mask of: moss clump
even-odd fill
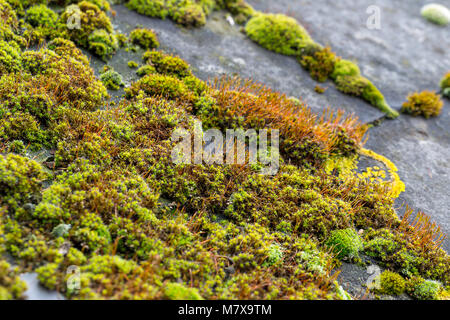
[[[10,210],[15,209],[29,202],[34,202],[33,198],[38,198],[43,181],[46,177],[41,166],[36,162],[27,158],[17,155],[9,154],[6,156],[0,155],[0,184],[1,188],[0,195],[1,204],[7,206]]]
[[[169,0],[130,0],[127,4],[128,8],[136,11],[141,14],[162,19],[169,18],[179,24],[189,27],[197,27],[205,25],[206,21],[206,16],[214,5],[211,1],[205,1],[187,0],[180,2]]]
[[[265,266],[272,266],[281,261],[282,261],[283,257],[283,253],[282,248],[278,245],[274,244],[269,247],[269,250],[267,259],[264,263]]]
[[[9,300],[22,299],[27,287],[25,283],[20,279],[18,274],[19,272],[17,268],[13,269],[8,262],[0,259],[0,300]]]
[[[131,42],[132,43],[141,47],[145,49],[152,49],[157,48],[159,47],[159,43],[156,35],[153,30],[149,29],[141,28],[137,28],[139,29],[134,29],[130,34],[130,38],[129,38]]]
[[[129,61],[127,64],[129,68],[133,68],[133,69],[138,67],[139,65],[137,62],[133,61]]]
[[[16,42],[12,41],[6,41],[0,40],[0,75],[11,72],[16,72],[20,70],[21,62],[21,51],[20,47]]]
[[[60,56],[69,56],[73,58],[87,66],[89,66],[89,61],[87,57],[81,52],[71,40],[60,38],[55,38],[46,45],[48,49],[53,51]]]
[[[258,14],[251,18],[246,25],[245,30],[250,39],[251,39],[267,49],[279,53],[287,55],[299,55],[302,43],[311,39],[307,31],[294,19],[281,14]]]
[[[116,36],[108,32],[104,29],[96,29],[89,35],[88,40],[89,44],[88,46],[89,50],[96,54],[104,60],[106,60],[112,56],[115,53],[119,46]]]
[[[114,90],[118,90],[120,87],[124,85],[122,76],[117,72],[112,69],[110,69],[100,75],[100,79],[108,89]]]
[[[103,10],[91,2],[83,1],[76,5],[76,7],[69,6],[61,15],[58,21],[58,34],[64,38],[69,38],[79,45],[92,51],[103,59],[109,58],[118,48],[118,43],[117,36],[114,34],[113,27],[109,18]],[[73,13],[73,9],[79,12],[81,24],[80,23],[80,28],[68,28],[68,22]]]
[[[438,4],[429,4],[424,6],[421,10],[421,14],[424,18],[433,23],[439,25],[444,26],[450,23],[450,12],[448,8],[442,5]]]
[[[165,292],[166,297],[171,300],[203,300],[203,299],[195,288],[188,288],[181,284],[177,283],[170,283],[166,285]]]
[[[430,91],[423,91],[419,93],[413,93],[408,96],[408,100],[404,103],[403,103],[401,111],[408,114],[415,116],[422,116],[426,118],[438,116],[440,113],[443,106],[443,103],[439,95],[434,92]]]
[[[175,76],[180,79],[191,75],[190,66],[183,60],[181,58],[156,51],[147,51],[143,56],[143,60],[149,65],[153,66],[157,72],[161,74]]]
[[[397,273],[386,270],[379,276],[380,288],[376,290],[379,293],[389,295],[398,295],[403,294],[405,290],[406,282],[404,278]]]
[[[55,28],[58,17],[58,14],[53,11],[43,4],[42,4],[31,7],[27,10],[26,15],[26,21],[34,27],[40,27]]]
[[[316,52],[312,56],[308,55],[303,55],[300,61],[301,65],[310,72],[311,77],[316,80],[320,82],[325,82],[329,77],[335,70],[335,65],[340,59],[333,53],[329,47],[328,47]]]
[[[192,3],[187,2],[187,5],[182,6],[173,11],[172,10],[171,19],[181,25],[189,27],[198,27],[206,25],[206,16],[204,11],[202,7],[196,3]]]
[[[339,77],[346,76],[351,76],[349,77],[361,75],[360,74],[360,69],[357,64],[351,61],[343,59],[339,59],[334,65],[334,69],[330,77],[335,80]]]
[[[52,290],[56,290],[58,272],[57,274],[58,264],[56,263],[49,263],[36,269],[35,272],[37,273],[37,277],[39,281],[42,285],[48,289]]]
[[[446,74],[440,82],[440,86],[444,96],[450,98],[450,72]]]
[[[417,299],[422,300],[436,300],[439,298],[439,294],[443,288],[441,283],[439,281],[431,280],[425,280],[421,278],[414,278],[410,280],[411,284],[409,291],[410,295]]]
[[[145,65],[141,67],[136,71],[136,74],[142,77],[146,75],[154,74],[157,73],[157,72],[154,66],[150,65]]]
[[[218,0],[217,2],[220,7],[225,9],[229,11],[234,16],[237,23],[242,24],[244,23],[256,13],[252,6],[245,2],[245,0]]]
[[[135,97],[142,90],[146,94],[152,96],[156,96],[161,95],[168,99],[173,100],[181,100],[187,102],[192,102],[194,98],[193,94],[186,86],[182,81],[172,77],[164,75],[155,74],[151,74],[145,76],[137,82],[132,84],[130,87],[125,89],[126,95],[129,98]]]
[[[383,112],[390,118],[394,118],[398,117],[399,113],[391,108],[386,101],[382,93],[378,90],[374,84],[369,81],[368,81],[366,86],[364,88],[361,97],[372,105],[376,107]]]
[[[348,258],[353,258],[357,257],[359,252],[363,247],[362,241],[354,229],[350,228],[346,229],[331,231],[330,237],[326,240],[326,245],[332,248],[332,249],[336,254],[339,259]]]
[[[392,109],[387,103],[382,93],[366,78],[359,75],[342,75],[337,77],[335,81],[337,89],[342,92],[359,97],[376,107],[381,111],[385,113],[388,117],[395,118],[399,116],[398,112]],[[357,69],[353,69],[353,73],[354,71]]]
[[[166,0],[154,0],[156,1],[148,0],[131,0],[127,3],[127,7],[132,10],[134,10],[141,14],[153,17],[164,19],[168,16],[169,12],[166,8]]]
[[[365,234],[365,253],[380,260],[384,266],[405,276],[410,277],[419,275],[426,278],[437,280],[447,283],[449,280],[449,272],[450,268],[449,259],[445,252],[441,248],[435,247],[433,243],[429,243],[427,247],[418,239],[412,242],[406,233],[383,228],[378,230],[369,229]]]

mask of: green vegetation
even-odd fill
[[[55,28],[58,16],[54,11],[50,9],[44,4],[39,4],[41,5],[36,5],[28,9],[26,13],[26,21],[34,27],[42,27],[44,26],[50,28]]]
[[[450,22],[450,12],[448,8],[442,5],[438,4],[429,4],[425,6],[421,9],[421,13],[424,18],[433,23],[438,25],[445,26],[449,24]]]
[[[253,8],[243,0],[185,0],[181,1],[177,0],[131,0],[125,5],[130,9],[147,16],[163,19],[169,18],[175,22],[186,27],[200,27],[206,24],[206,18],[213,10],[220,9],[225,9],[234,15],[237,22],[242,23],[246,22],[254,13]]]
[[[403,103],[401,111],[404,113],[410,114],[414,116],[422,116],[426,118],[438,116],[440,113],[443,106],[443,103],[439,95],[434,92],[430,91],[423,91],[420,93],[413,93],[408,96],[408,100],[404,103]]]
[[[301,65],[310,72],[311,77],[315,80],[321,82],[325,82],[329,78],[331,74],[334,74],[335,66],[339,60],[331,50],[329,47],[314,53],[313,56],[307,55],[303,55],[300,61]]]
[[[332,249],[337,255],[338,259],[347,258],[354,258],[358,256],[358,252],[362,249],[363,245],[361,240],[355,230],[350,228],[340,230],[336,230],[332,231],[330,237],[326,240],[326,245],[332,248]]]
[[[450,98],[450,72],[448,72],[442,79],[440,83],[440,86],[444,96]]]
[[[393,164],[387,165],[392,179],[384,179],[387,173],[372,167],[359,174],[356,169],[359,154],[371,154],[361,147],[367,127],[352,116],[344,116],[341,111],[318,116],[298,99],[291,99],[262,85],[239,79],[223,78],[207,83],[197,78],[187,63],[178,57],[157,51],[147,51],[143,56],[145,65],[137,70],[143,76],[125,89],[125,98],[109,99],[107,89],[122,85],[121,76],[107,66],[98,79],[77,45],[105,57],[114,53],[115,35],[104,12],[108,8],[104,1],[80,2],[86,24],[81,30],[67,30],[59,24],[67,18],[67,7],[58,20],[58,32],[49,36],[48,44],[33,50],[24,45],[23,29],[18,27],[17,13],[0,0],[0,19],[10,21],[0,41],[0,284],[0,298],[22,298],[25,286],[16,275],[26,271],[35,271],[42,285],[75,299],[344,299],[351,298],[335,280],[334,271],[342,259],[356,259],[362,250],[390,271],[400,273],[409,282],[419,277],[442,283],[438,293],[440,298],[449,282],[450,258],[439,246],[440,234],[423,214],[419,226],[398,219],[393,203],[403,189]],[[172,136],[177,127],[190,131],[200,119],[204,129],[215,128],[225,133],[227,129],[278,129],[280,133],[279,149],[269,143],[269,156],[279,156],[279,170],[272,175],[261,174],[268,164],[261,160],[253,165],[174,164],[172,154],[175,143]],[[309,40],[297,47],[314,75],[339,79],[359,77],[359,69]],[[73,292],[67,288],[68,268],[74,265],[80,266],[81,289]],[[407,285],[407,293],[420,299],[430,297],[423,292],[435,292],[429,288]],[[221,1],[221,7],[251,10],[240,1]],[[214,8],[213,1],[190,1],[205,12]],[[15,271],[3,260],[3,254],[11,255],[17,265]],[[368,83],[360,77],[360,94],[368,96]],[[397,282],[385,280],[388,290],[397,290]],[[24,15],[33,4],[23,4]]]
[[[147,29],[137,28],[139,29],[134,29],[130,34],[130,40],[132,44],[138,45],[141,47],[145,49],[152,49],[157,48],[159,47],[159,43],[156,34],[152,31],[154,30]]]
[[[166,54],[161,52],[155,51],[148,51],[143,55],[143,59],[148,65],[153,66],[158,73],[163,74],[171,75],[181,79],[190,76],[191,74],[190,66],[184,61],[178,57]]]
[[[308,33],[295,19],[279,14],[257,14],[245,25],[245,30],[250,39],[251,39],[267,49],[275,52],[287,55],[300,55],[302,42],[310,41],[311,39]]]
[[[70,39],[80,46],[88,49],[100,57],[105,60],[111,57],[116,51],[119,45],[117,36],[114,32],[110,19],[105,12],[95,4],[87,1],[80,1],[75,8],[68,6],[64,12],[61,15],[58,21],[58,29],[56,33],[57,36]],[[72,16],[74,11],[78,12],[80,19],[80,28],[76,27],[71,27],[71,23],[75,23]]]
[[[166,297],[171,300],[203,300],[196,289],[194,288],[187,288],[181,284],[175,283],[170,283],[166,286],[165,293]]]
[[[133,61],[129,61],[127,64],[129,68],[137,68],[139,65],[137,62]]]
[[[324,82],[329,78],[334,80],[338,89],[345,93],[359,97],[381,110],[390,118],[397,118],[399,113],[391,108],[380,91],[376,88],[374,84],[360,74],[360,69],[355,63],[341,59],[334,54],[330,48],[324,48],[319,44],[313,41],[306,29],[293,18],[280,14],[268,14],[256,11],[243,0],[186,0],[181,3],[174,0],[160,0],[156,1],[144,0],[131,0],[126,4],[129,8],[142,14],[163,19],[169,18],[182,25],[196,27],[204,25],[208,14],[215,9],[224,9],[233,14],[238,23],[245,23],[245,32],[249,38],[267,49],[281,54],[295,56],[301,65],[310,72],[312,78],[320,82]],[[141,76],[155,72],[148,67],[144,67],[137,72]],[[140,31],[131,37],[138,38],[143,33]],[[133,44],[139,40],[132,40]],[[153,48],[157,47],[156,43]]]
[[[376,291],[382,294],[391,295],[399,295],[405,292],[406,281],[403,278],[403,277],[396,273],[389,271],[385,271],[380,275],[379,279],[380,283],[380,288]]]
[[[100,79],[107,88],[113,90],[117,90],[122,86],[124,85],[122,77],[120,74],[112,69],[109,69],[100,75]]]
[[[288,55],[293,55],[297,57],[301,65],[310,72],[312,78],[320,82],[324,82],[329,78],[333,79],[336,83],[337,89],[345,93],[359,97],[386,113],[389,118],[397,118],[398,112],[394,110],[388,105],[380,91],[367,79],[361,76],[359,67],[351,61],[341,59],[334,54],[330,48],[323,48],[312,40],[307,32],[295,19],[279,14],[266,14],[258,13],[248,22],[245,29],[248,36],[253,40],[269,50]]]
[[[437,300],[439,297],[439,293],[443,290],[442,285],[440,282],[432,280],[425,280],[421,278],[415,278],[410,281],[412,282],[411,295],[417,299],[424,300]]]

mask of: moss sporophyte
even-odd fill
[[[235,78],[221,78],[206,82],[197,77],[188,63],[177,56],[156,50],[155,32],[143,28],[128,36],[115,33],[108,14],[109,2],[101,0],[77,2],[83,22],[80,29],[68,29],[69,9],[76,1],[50,1],[64,7],[58,12],[39,1],[0,1],[0,299],[23,299],[26,286],[19,276],[23,272],[36,272],[40,284],[74,299],[350,299],[333,274],[342,261],[357,262],[366,254],[387,270],[380,279],[382,294],[407,294],[416,299],[443,299],[449,296],[450,258],[440,247],[443,233],[423,212],[410,224],[411,211],[399,220],[393,202],[405,188],[394,164],[384,157],[362,147],[367,127],[356,118],[339,111],[316,115],[299,99],[293,99],[254,82]],[[295,20],[258,13],[241,0],[131,1],[127,6],[147,15],[170,19],[188,26],[201,25],[214,8],[227,9],[250,28],[249,35],[265,31],[266,24],[277,26],[272,36],[282,50],[298,50],[299,58],[315,79],[333,78],[340,90],[375,101],[384,101],[373,85],[361,76],[357,65],[334,55],[331,50],[315,44],[301,26],[293,27]],[[140,64],[130,63],[140,77],[126,86],[121,75],[109,66],[97,77],[81,47],[106,60],[123,47],[137,46],[146,51]],[[380,162],[380,166],[357,171],[359,157],[368,156]],[[119,89],[124,86],[125,94],[112,104],[107,89]],[[290,41],[288,49],[277,36],[292,33],[303,41]],[[186,156],[187,163],[173,161],[173,154]],[[57,28],[45,30],[46,23],[54,23]],[[14,269],[6,259],[6,254],[14,260]],[[228,143],[232,137],[245,137]],[[260,174],[272,167],[271,174]]]

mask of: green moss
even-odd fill
[[[348,76],[344,75],[342,76],[338,76],[335,80],[336,86],[338,90],[342,92],[347,94],[352,95],[359,97],[361,97],[364,91],[364,89],[368,86],[369,82],[369,80],[365,78],[358,75],[354,76]]]
[[[130,34],[130,40],[132,44],[138,45],[143,48],[146,49],[152,49],[157,48],[159,47],[159,43],[156,35],[153,30],[149,29],[139,28],[138,29],[134,29]]]
[[[171,300],[203,300],[203,299],[195,288],[188,288],[181,284],[175,283],[170,283],[166,285],[165,292],[166,297]]]
[[[61,35],[39,50],[19,50],[25,47],[21,41],[17,42],[17,72],[7,69],[0,79],[1,148],[0,167],[0,253],[10,253],[22,267],[38,272],[41,283],[76,299],[148,299],[179,298],[234,299],[345,299],[349,297],[331,276],[337,262],[327,243],[339,231],[363,229],[367,253],[388,269],[409,277],[417,275],[447,284],[450,264],[446,253],[430,244],[424,249],[423,244],[400,226],[394,210],[394,196],[386,191],[390,182],[355,173],[355,157],[366,129],[353,118],[318,118],[300,100],[293,101],[278,93],[254,83],[228,79],[206,83],[195,77],[186,63],[179,58],[157,52],[147,52],[145,69],[151,73],[126,88],[126,99],[107,104],[105,86],[96,78],[88,60],[69,38],[75,40],[81,48],[84,35],[88,49],[90,35],[104,29],[110,36],[115,34],[104,25],[99,12],[93,5],[84,3],[92,12],[85,12],[86,33],[73,34],[62,28],[50,37]],[[171,138],[175,128],[192,128],[196,119],[202,119],[204,128],[227,128],[260,129],[270,127],[280,130],[280,169],[274,176],[260,175],[263,163],[246,166],[173,164],[171,154],[175,142]],[[198,5],[206,15],[216,8],[240,7],[243,1],[203,1],[163,2],[172,17],[181,6]],[[65,290],[70,274],[65,272],[70,265],[80,266],[80,291]],[[324,49],[309,39],[299,43],[298,55],[314,57]],[[29,155],[33,148],[45,148],[35,155],[53,175],[45,175],[42,166],[25,157],[6,153],[15,152]],[[335,65],[336,78],[355,77],[354,66]],[[0,296],[18,298],[11,286],[2,284],[3,275],[0,271]],[[8,27],[3,40],[8,43],[23,30]],[[104,1],[93,1],[101,11],[108,9]],[[38,29],[24,23],[21,27],[31,31]]]
[[[183,60],[181,58],[156,51],[147,51],[143,56],[143,60],[148,64],[154,67],[158,73],[162,74],[167,75],[175,76],[179,78],[184,78],[191,75],[190,66]]]
[[[135,72],[140,76],[143,77],[143,76],[157,73],[157,72],[154,66],[150,65],[145,65],[141,67]]]
[[[283,253],[282,248],[278,245],[274,244],[269,247],[269,250],[267,259],[264,263],[264,266],[268,266],[269,267],[274,265],[277,263],[282,262],[283,258]]]
[[[398,117],[399,113],[391,108],[387,103],[382,93],[369,81],[367,86],[364,89],[362,93],[362,98],[366,101],[370,103],[372,105],[376,107],[383,112],[390,118],[394,118]]]
[[[170,76],[155,74],[145,76],[137,82],[132,84],[131,87],[125,89],[126,95],[129,98],[135,97],[142,90],[146,94],[151,96],[155,96],[162,95],[166,98],[172,100],[177,100],[179,99],[188,102],[192,102],[194,98],[193,94],[186,86],[182,81],[177,79]]]
[[[450,267],[446,254],[442,249],[436,248],[432,254],[433,258],[431,258],[427,249],[421,249],[419,245],[410,244],[406,235],[386,229],[370,230],[365,236],[365,253],[382,261],[385,266],[400,273],[405,276],[409,277],[421,275],[423,277],[441,281],[445,283],[450,280],[448,274]]]
[[[353,258],[357,257],[359,252],[363,247],[362,242],[355,230],[350,228],[346,229],[331,231],[330,237],[326,240],[326,245],[332,248],[333,252],[335,252],[339,259],[348,258]]]
[[[440,86],[442,90],[444,96],[450,98],[450,72],[444,76],[440,82]]]
[[[422,116],[426,118],[438,116],[440,113],[443,106],[443,103],[439,95],[434,92],[430,91],[422,91],[424,92],[409,94],[407,102],[403,103],[401,111],[404,113],[410,114],[414,116]]]
[[[316,80],[320,82],[325,82],[328,78],[335,70],[335,65],[339,60],[329,47],[325,48],[325,49],[315,52],[313,56],[303,55],[300,61],[301,65],[310,72],[311,77]]]
[[[88,45],[89,50],[96,54],[104,60],[106,60],[112,56],[115,53],[119,46],[116,36],[108,32],[104,29],[96,29],[89,35],[88,40],[89,44]]]
[[[332,79],[336,79],[339,77],[347,76],[352,77],[361,75],[360,74],[360,70],[357,64],[354,63],[348,60],[343,59],[339,59],[334,66],[334,70],[330,76]]]
[[[311,39],[307,31],[294,19],[281,14],[259,14],[251,18],[246,25],[245,30],[247,34],[251,39],[267,49],[279,53],[287,55],[297,55],[300,53],[302,41],[303,42],[312,40]]]
[[[164,19],[168,16],[169,12],[166,8],[166,0],[131,0],[127,3],[127,7],[132,10],[134,10],[141,14],[151,17],[155,17],[159,18]]]
[[[342,92],[359,97],[360,97],[372,105],[376,107],[381,111],[387,114],[387,116],[391,118],[395,118],[398,116],[398,112],[392,109],[386,102],[384,97],[380,91],[366,78],[359,75],[338,75],[335,80],[337,89]],[[348,71],[353,73],[357,71],[354,68],[353,71]]]
[[[133,61],[129,61],[127,64],[129,68],[137,68],[139,65],[137,62]]]
[[[132,0],[127,3],[127,7],[132,10],[134,10],[141,14],[153,17],[164,19],[168,17],[177,23],[189,27],[196,27],[203,26],[206,22],[206,16],[212,8],[213,4],[209,1],[204,1],[186,0],[182,1],[166,0]]]
[[[20,70],[21,62],[21,50],[19,46],[16,42],[12,41],[7,42],[0,39],[0,75],[11,72],[16,72]]]
[[[186,1],[186,5],[179,7],[177,6],[176,10],[173,10],[171,14],[171,19],[177,23],[184,26],[189,27],[200,27],[206,25],[206,16],[204,11],[202,7],[197,4],[192,2]]]
[[[103,10],[93,3],[85,1],[82,1],[77,4],[76,10],[79,11],[80,19],[81,23],[79,28],[68,28],[68,21],[71,17],[73,8],[69,7],[62,13],[58,22],[58,33],[61,37],[70,39],[79,45],[92,51],[104,59],[108,58],[118,49],[118,41],[116,36],[113,31],[113,27],[109,18]]]
[[[32,7],[27,10],[26,15],[26,21],[34,27],[38,27],[55,28],[58,16],[54,11],[50,9],[44,4],[40,4]]]
[[[100,77],[101,80],[107,88],[113,90],[117,90],[122,86],[124,85],[122,77],[120,74],[112,69],[109,70],[101,74]]]
[[[43,181],[47,177],[40,165],[36,162],[18,155],[9,154],[6,156],[0,155],[0,181],[1,189],[0,193],[1,197],[1,204],[9,207],[9,209],[15,209],[29,202],[35,201],[33,198],[39,197],[39,195]]]
[[[379,277],[380,284],[380,288],[376,290],[379,293],[389,295],[401,295],[405,290],[406,281],[403,278],[403,277],[396,273],[389,271],[385,270]]]
[[[25,282],[21,281],[19,277],[19,273],[17,268],[12,268],[10,264],[4,260],[0,258],[0,300],[7,300],[20,299],[24,297],[24,294],[27,288]]]
[[[243,24],[244,23],[256,13],[252,6],[245,2],[245,0],[219,0],[218,3],[221,7],[227,10],[232,14],[234,15],[235,19],[239,24]]]
[[[450,23],[450,12],[448,8],[442,5],[438,4],[429,4],[424,6],[421,10],[421,14],[424,18],[433,23],[439,25],[444,26]]]
[[[39,281],[42,285],[48,289],[52,290],[56,289],[58,273],[57,271],[58,267],[58,264],[54,263],[50,263],[36,269],[35,272],[37,273],[37,277]]]
[[[437,300],[439,295],[439,293],[442,289],[442,285],[440,282],[432,280],[423,280],[419,281],[415,281],[413,289],[411,295],[417,299],[424,300]]]

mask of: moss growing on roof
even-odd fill
[[[294,19],[281,14],[265,14],[259,13],[249,20],[245,27],[246,34],[253,40],[268,50],[287,55],[298,55],[300,51],[302,42],[311,40],[311,39],[307,31]]]
[[[378,168],[369,168],[359,175],[356,171],[358,154],[372,154],[361,149],[367,127],[352,116],[345,116],[340,112],[318,116],[302,103],[251,81],[225,78],[207,83],[197,78],[187,63],[163,52],[150,51],[144,55],[146,75],[125,89],[126,97],[111,103],[104,85],[89,66],[89,60],[69,38],[73,38],[79,46],[89,48],[89,37],[104,29],[108,36],[114,33],[101,23],[102,27],[86,26],[89,35],[65,33],[35,51],[7,39],[2,42],[0,88],[0,252],[12,256],[20,269],[13,271],[0,260],[0,297],[9,299],[21,297],[24,289],[16,274],[25,270],[35,271],[41,284],[76,299],[349,299],[348,295],[336,281],[333,274],[342,252],[354,257],[361,248],[389,270],[410,279],[420,277],[449,285],[450,258],[438,245],[442,237],[425,215],[420,215],[421,223],[415,226],[397,218],[394,205],[402,186],[393,164],[383,159],[391,174],[390,180]],[[279,147],[269,142],[268,151],[252,165],[202,164],[194,165],[173,163],[172,152],[177,142],[172,137],[178,127],[189,131],[202,120],[204,130],[213,128],[224,134],[228,128],[280,131]],[[337,79],[360,76],[357,67],[337,61],[332,69],[327,63],[324,71],[312,63],[310,69]],[[80,291],[67,288],[68,267],[79,266],[81,284]],[[308,39],[299,48],[300,54],[321,61],[315,54],[323,49]],[[263,174],[267,158],[278,157],[280,165],[272,175]],[[86,15],[91,24],[102,15],[99,8]],[[360,87],[352,89],[362,95],[369,83],[359,78]],[[359,231],[365,247],[357,245],[354,229]],[[212,9],[211,1],[197,1],[199,7]],[[22,30],[9,29],[13,36],[20,37]],[[333,251],[338,245],[346,250]],[[414,297],[409,285],[407,292]]]
[[[443,102],[440,98],[440,96],[434,92],[430,91],[424,91],[419,93],[413,93],[408,96],[407,101],[403,103],[401,111],[405,113],[410,114],[414,116],[422,116],[426,118],[438,116],[440,113],[443,106]]]

